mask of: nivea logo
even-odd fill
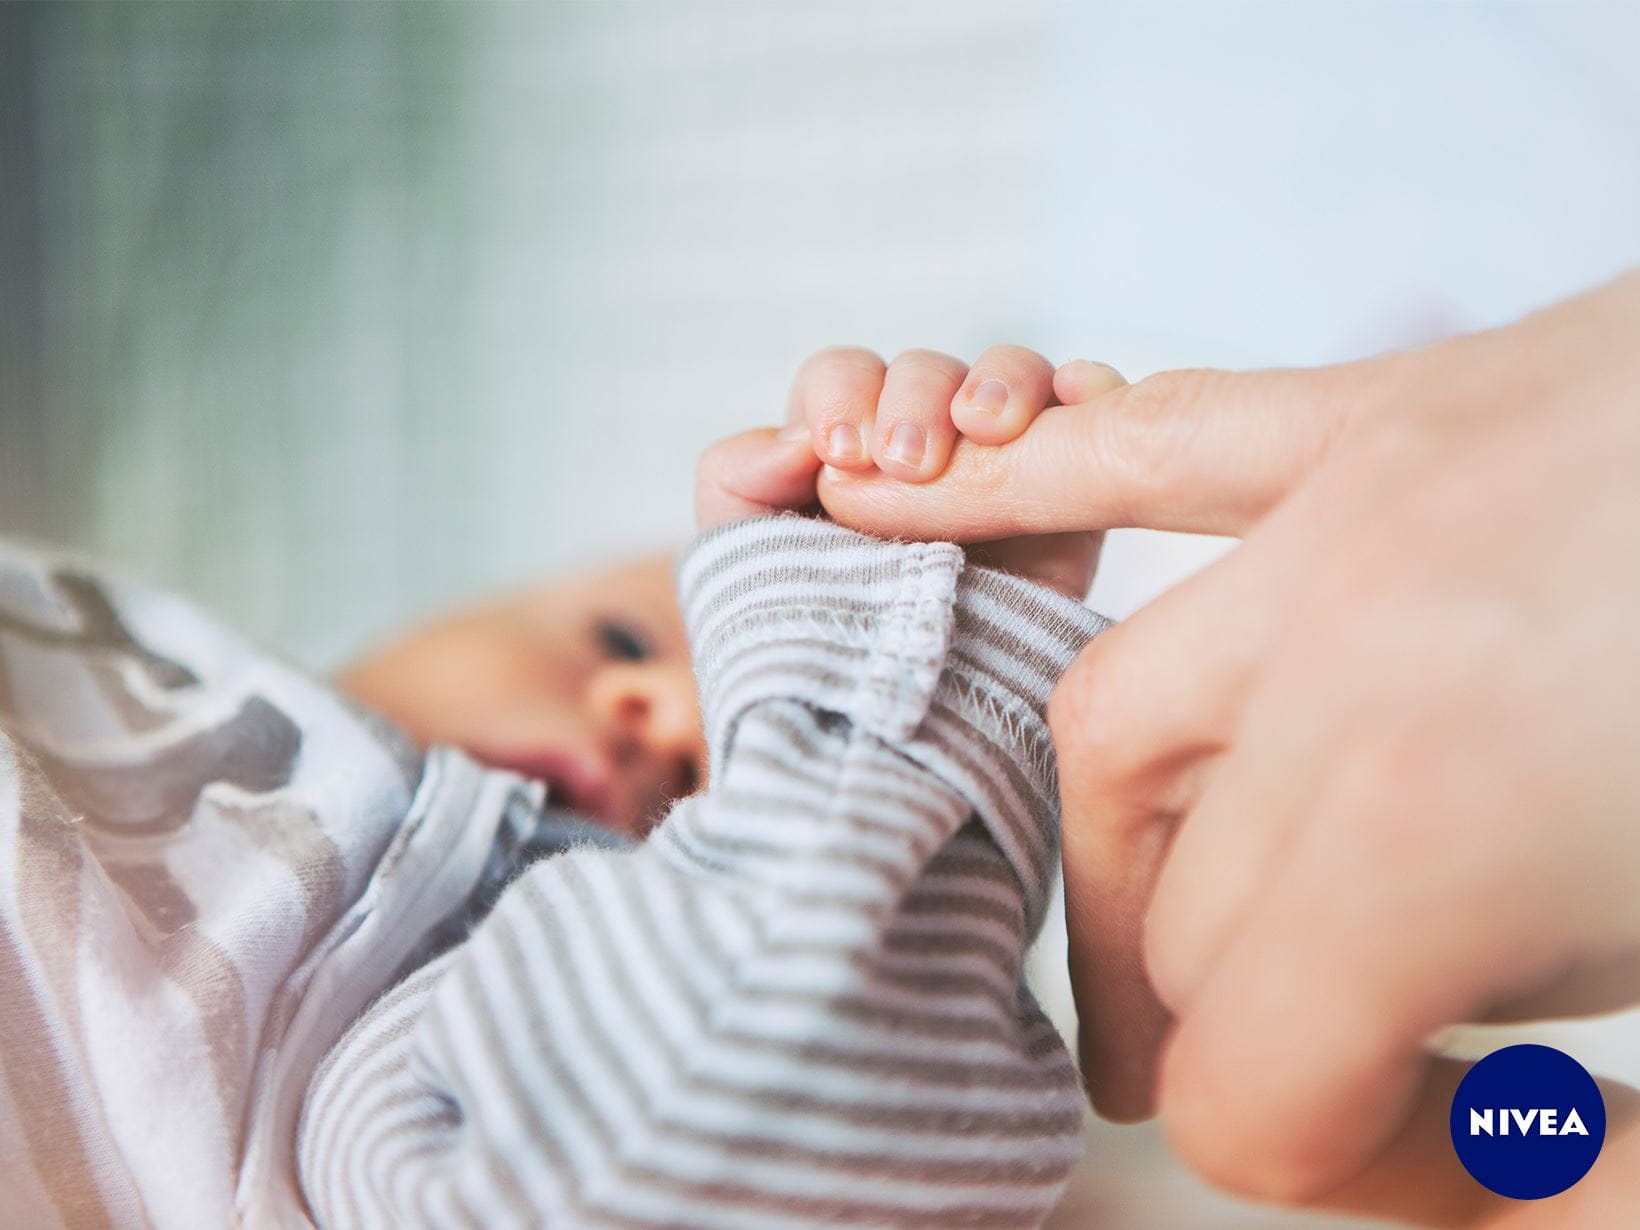
[[[1524,1110],[1513,1108],[1470,1109],[1470,1135],[1509,1135],[1512,1129],[1519,1136],[1535,1131],[1540,1135],[1588,1135],[1588,1131],[1575,1107],[1563,1112],[1550,1108],[1529,1108]]]
[[[1559,1194],[1581,1180],[1598,1157],[1605,1135],[1605,1107],[1599,1087],[1583,1066],[1566,1053],[1542,1045],[1522,1044],[1497,1050],[1474,1064],[1455,1090],[1449,1124],[1455,1151],[1468,1172],[1489,1190],[1516,1199],[1538,1199]]]

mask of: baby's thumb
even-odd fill
[[[838,522],[869,532],[974,541],[1027,534],[1129,527],[1242,535],[1276,506],[1317,465],[1366,391],[1382,384],[1349,367],[1241,372],[1191,370],[1162,373],[1082,403],[1048,408],[1019,439],[997,448],[960,443],[945,474],[937,481],[914,485],[827,470],[818,487],[823,506]]]
[[[820,463],[810,445],[807,430],[797,434],[761,427],[716,442],[703,453],[698,463],[695,496],[697,529],[704,531],[737,520],[804,508],[816,499],[815,482]]]

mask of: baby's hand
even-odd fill
[[[839,347],[818,353],[803,365],[792,390],[786,428],[754,430],[719,442],[702,457],[697,478],[697,515],[702,530],[736,519],[784,510],[824,511],[842,524],[886,537],[941,538],[984,544],[970,552],[982,562],[1021,573],[1078,598],[1090,584],[1100,539],[1089,532],[1018,534],[1011,484],[997,484],[997,459],[1011,454],[1017,470],[1019,440],[1045,408],[1088,401],[1123,384],[1121,377],[1106,365],[1077,360],[1056,370],[1041,356],[1018,347],[993,347],[969,370],[957,360],[929,351],[909,351],[889,365],[868,351]]]
[[[971,368],[949,356],[926,350],[907,351],[886,366],[876,354],[858,348],[831,348],[815,354],[800,368],[788,406],[788,422],[807,427],[814,452],[835,470],[857,474],[879,473],[904,482],[924,483],[943,474],[960,439],[982,447],[1004,445],[1020,437],[1044,409],[1063,403],[1083,402],[1124,382],[1111,367],[1077,360],[1056,370],[1044,356],[1017,346],[995,346],[984,352]]]

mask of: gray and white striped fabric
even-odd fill
[[[543,808],[540,786],[480,768],[450,748],[419,754],[397,733],[177,599],[47,550],[0,542],[0,1227],[310,1227],[295,1171],[296,1122],[315,1068],[359,1012],[487,893],[497,851],[539,849],[543,828],[566,827]]]
[[[784,518],[741,523],[704,538],[680,572],[713,760],[709,791],[679,804],[646,845],[627,852],[576,850],[530,867],[465,943],[396,987],[363,1015],[315,1075],[299,1131],[300,1180],[317,1223],[328,1226],[713,1226],[1034,1226],[1051,1208],[1080,1149],[1082,1097],[1070,1056],[1019,980],[1024,949],[1041,916],[1056,848],[1056,792],[1043,706],[1054,682],[1102,621],[1083,607],[1003,574],[968,567],[956,546],[873,542],[821,522]]]
[[[1053,682],[1101,621],[1083,608],[1001,574],[966,568],[956,547],[877,543],[817,522],[775,518],[726,528],[699,543],[681,572],[714,757],[709,792],[680,804],[648,844],[628,851],[586,845],[521,867],[563,823],[544,812],[541,788],[439,748],[419,757],[397,735],[175,599],[45,553],[0,544],[0,1226],[405,1227],[424,1225],[1031,1225],[1052,1205],[1078,1149],[1081,1100],[1070,1058],[1019,982],[1022,951],[1039,918],[1055,848],[1054,782],[1042,708]]]
[[[413,792],[424,793],[421,759],[400,737],[174,598],[106,575],[51,553],[0,543],[0,1226],[157,1226],[219,1230],[233,1220],[238,1176],[282,1108],[289,1137],[301,1091],[270,1075],[289,1047],[308,972],[340,920],[364,895],[405,827]],[[338,999],[313,1045],[328,1046],[379,984],[350,1010]]]

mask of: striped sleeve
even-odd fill
[[[310,1087],[299,1145],[304,1190],[319,1225],[626,1226],[1031,1226],[1050,1211],[1080,1150],[1081,1091],[1069,1054],[1020,981],[1024,949],[1041,918],[1056,852],[1056,788],[1043,708],[1054,682],[1102,621],[1085,608],[1010,576],[968,566],[954,545],[879,543],[817,521],[777,517],[733,525],[701,539],[684,562],[679,583],[696,659],[712,760],[708,791],[680,803],[646,844],[630,851],[575,850],[529,867],[464,944],[381,1000],[341,1041]]]

